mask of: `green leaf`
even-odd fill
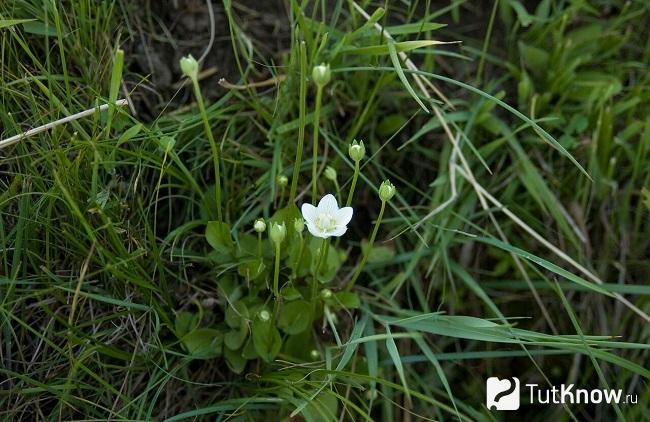
[[[254,343],[252,338],[249,338],[244,347],[242,350],[242,356],[244,359],[251,360],[259,358],[259,356],[255,348]]]
[[[300,333],[306,330],[311,325],[312,319],[312,307],[310,303],[304,300],[298,300],[296,301],[290,302],[283,306],[280,313],[278,321],[278,327],[288,334],[292,335]]]
[[[387,336],[386,341],[386,347],[389,355],[396,369],[399,376],[401,382],[405,390],[406,396],[410,403],[410,398],[409,389],[406,380],[405,376],[404,371],[398,349],[395,342],[389,327],[386,325],[385,327]]]
[[[283,346],[283,352],[289,356],[298,360],[307,361],[311,361],[312,359],[310,353],[315,347],[312,336],[312,330],[306,330],[296,335],[288,336]]]
[[[176,336],[180,339],[188,333],[197,327],[199,322],[198,319],[198,315],[190,312],[181,312],[176,315],[175,324],[175,332]]]
[[[56,26],[51,24],[46,25],[46,23],[41,21],[29,20],[29,21],[22,23],[23,29],[25,32],[37,35],[56,37],[57,33]],[[64,35],[68,32],[62,26],[62,32]]]
[[[395,250],[391,247],[379,245],[374,245],[372,249],[368,258],[368,263],[386,263],[391,261],[395,256]],[[361,243],[362,252],[365,254],[368,248],[368,241],[364,239]]]
[[[444,42],[432,40],[415,40],[417,41],[391,42],[385,44],[362,47],[346,47],[340,50],[342,54],[367,55],[385,55],[390,54],[390,45],[393,44],[396,53],[409,51],[420,48],[436,45],[451,44],[451,42]]]
[[[168,136],[163,136],[158,140],[159,148],[163,153],[168,153],[174,149],[176,141],[174,137]],[[130,134],[126,140],[130,139],[140,131],[135,129],[140,129],[142,125],[136,125],[128,130],[120,137],[120,141],[123,142],[122,138],[126,136],[128,132],[133,131],[133,134],[128,133]]]
[[[264,321],[256,317],[252,325],[252,339],[255,350],[264,361],[268,362],[272,362],[279,352],[282,345],[282,340],[279,332],[274,325],[272,320]]]
[[[209,221],[206,227],[205,237],[208,242],[218,253],[225,254],[231,253],[234,249],[234,243],[231,236],[229,224],[217,221]]]
[[[249,318],[250,314],[248,309],[245,303],[240,300],[232,303],[231,305],[226,308],[225,314],[225,318],[226,324],[232,328],[238,328],[245,324],[245,320]]]
[[[182,342],[189,354],[196,358],[203,359],[207,359],[220,356],[222,351],[223,338],[223,334],[218,330],[210,328],[199,328],[187,334],[182,338]]]
[[[16,25],[34,21],[36,19],[0,19],[0,29],[7,27],[11,27]]]
[[[358,295],[353,292],[342,291],[336,293],[330,298],[326,300],[326,303],[333,308],[337,308],[356,309],[360,307],[360,300]]]
[[[308,246],[308,240],[303,240],[302,251],[300,245],[300,240],[299,238],[289,246],[289,256],[286,265],[300,277],[307,275],[310,270],[310,265],[312,257],[310,248]],[[298,262],[299,256],[300,258],[300,262]]]
[[[257,259],[249,259],[239,263],[238,268],[238,274],[240,275],[248,280],[256,280],[265,274],[268,274],[268,268],[265,264],[263,260]]]
[[[224,356],[227,364],[230,369],[235,373],[240,374],[244,371],[247,361],[243,356],[241,351],[235,350],[231,350],[227,348],[224,351]]]
[[[323,284],[332,281],[335,277],[344,260],[341,256],[345,255],[335,248],[332,243],[328,248],[328,252],[326,257],[321,264],[320,270],[318,274],[318,281]],[[309,243],[310,254],[312,258],[310,271],[313,274],[320,258],[320,249],[323,245],[322,239],[318,238],[312,237]]]
[[[476,240],[489,244],[515,254],[525,259],[535,263],[552,272],[591,290],[611,297],[613,296],[613,294],[597,284],[588,281],[558,266],[535,255],[496,239],[483,237],[477,237]]]
[[[386,46],[390,55],[391,61],[395,70],[397,73],[399,78],[409,93],[421,107],[424,111],[428,113],[428,110],[424,104],[419,98],[411,86],[406,77],[401,66],[397,52],[398,52],[396,44],[390,41]]]
[[[283,298],[287,301],[291,301],[299,299],[302,299],[303,297],[299,290],[292,284],[285,284],[281,289],[280,293]]]
[[[509,3],[511,7],[515,10],[517,17],[522,27],[527,27],[531,24],[533,20],[533,16],[528,13],[526,9],[519,1],[515,0],[511,0]]]
[[[417,33],[436,30],[448,26],[445,24],[430,22],[417,22],[413,23],[385,27],[385,30],[392,35],[401,35]]]
[[[242,324],[238,329],[236,328],[229,331],[224,335],[224,344],[227,349],[233,350],[237,350],[241,348],[244,344],[248,336],[248,329],[247,324]]]

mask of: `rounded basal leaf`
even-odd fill
[[[260,318],[255,318],[252,325],[252,337],[255,350],[260,357],[267,362],[272,362],[279,352],[282,346],[282,342],[280,334],[274,324],[272,318],[266,321]]]
[[[224,351],[224,356],[227,364],[230,369],[235,373],[239,374],[243,372],[247,363],[247,359],[244,358],[241,350],[231,350],[226,348]]]
[[[207,359],[217,357],[221,355],[223,343],[223,334],[218,330],[210,328],[199,328],[185,335],[182,339],[182,343],[189,354],[198,359]]]
[[[259,358],[259,356],[255,348],[254,343],[252,338],[249,338],[247,342],[245,344],[242,350],[242,356],[244,359],[251,360]]]
[[[370,250],[368,258],[368,263],[386,263],[391,261],[395,256],[395,251],[392,247],[379,245],[374,245]],[[364,254],[368,253],[368,241],[364,239],[361,243],[361,249]]]
[[[224,344],[227,349],[233,350],[237,350],[241,348],[244,344],[248,336],[248,328],[246,324],[242,324],[238,329],[233,329],[227,332],[224,336]]]
[[[193,330],[197,327],[199,323],[198,319],[198,315],[190,312],[181,312],[176,315],[175,322],[175,332],[176,336],[180,339]]]
[[[333,244],[329,246],[326,258],[321,262],[320,269],[317,275],[317,278],[320,283],[327,283],[333,280],[343,262],[342,256]],[[321,240],[313,237],[309,243],[309,247],[311,256],[311,265],[310,272],[313,273],[318,263],[320,256],[320,249],[323,245]]]
[[[294,271],[299,278],[310,273],[310,265],[312,257],[308,239],[303,240],[303,246],[301,250],[299,241],[292,244],[289,249],[289,255],[286,261],[287,266],[293,271]]]
[[[310,361],[310,353],[315,346],[312,335],[312,330],[306,330],[296,335],[291,335],[287,337],[283,347],[283,353],[299,361]]]
[[[227,254],[234,251],[234,244],[230,232],[230,226],[225,223],[217,221],[211,221],[207,223],[205,235],[208,242],[217,252]]]
[[[297,334],[303,332],[311,325],[312,319],[312,307],[310,303],[304,300],[297,300],[286,304],[281,309],[278,321],[278,327],[288,334]]]
[[[228,326],[232,328],[238,328],[243,324],[244,320],[249,319],[249,311],[246,305],[241,301],[236,301],[226,308],[225,315],[225,320]]]
[[[255,280],[264,274],[265,274],[269,271],[265,271],[267,268],[263,261],[264,260],[256,259],[251,260],[249,259],[240,263],[237,268],[238,270],[238,274],[248,280]]]
[[[302,299],[302,295],[298,289],[292,284],[287,284],[281,288],[281,296],[287,301],[291,301],[299,299]]]
[[[343,308],[350,309],[356,309],[360,307],[360,300],[357,294],[353,292],[342,291],[333,294],[332,296],[324,300],[327,305],[334,309],[339,309]]]

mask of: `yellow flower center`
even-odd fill
[[[333,231],[336,227],[336,218],[332,214],[328,213],[322,213],[317,215],[315,219],[314,224],[318,229],[324,232],[328,232]]]

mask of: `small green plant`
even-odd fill
[[[353,217],[352,202],[362,159],[366,156],[364,143],[355,140],[349,146],[348,153],[354,164],[353,179],[348,191],[346,206],[338,207],[342,196],[336,169],[328,165],[323,175],[334,184],[336,195],[326,194],[317,204],[304,203],[299,210],[292,200],[296,191],[293,182],[288,205],[279,207],[269,221],[259,218],[252,223],[252,230],[234,231],[231,225],[222,219],[219,179],[219,153],[216,147],[212,149],[217,183],[217,220],[208,222],[205,233],[206,239],[213,249],[212,259],[227,264],[230,269],[221,275],[218,281],[224,315],[223,322],[209,328],[200,327],[200,316],[184,311],[177,314],[176,333],[187,352],[196,358],[211,358],[223,356],[232,372],[241,373],[248,361],[260,359],[271,363],[280,353],[288,360],[309,361],[320,358],[322,347],[311,328],[319,319],[335,325],[337,311],[354,309],[360,307],[360,299],[352,289],[363,269],[370,253],[383,215],[386,203],[395,193],[395,187],[386,180],[379,188],[381,209],[370,238],[352,279],[347,283],[339,271],[348,257],[349,248],[330,243],[330,238],[344,236]],[[316,86],[312,179],[311,184],[314,201],[318,184],[316,168],[317,161],[319,112],[323,87],[329,82],[331,75],[329,65],[320,65],[313,68],[312,78]],[[191,56],[181,59],[181,69],[192,80],[206,135],[212,146],[214,142],[202,103],[202,98],[196,78],[199,64]],[[275,178],[279,189],[275,203],[281,205],[289,178],[281,174]],[[297,161],[303,153],[298,152]],[[303,233],[306,225],[308,234]]]

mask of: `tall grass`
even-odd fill
[[[6,420],[249,420],[295,418],[310,420],[504,420],[513,414],[490,412],[485,406],[485,378],[513,376],[545,386],[573,383],[586,388],[618,388],[638,396],[638,404],[545,406],[524,404],[515,416],[539,420],[641,420],[648,418],[649,266],[650,152],[648,7],[642,2],[540,2],[536,7],[513,0],[483,7],[471,2],[403,2],[287,1],[285,7],[254,10],[240,2],[225,1],[213,10],[227,35],[212,48],[228,49],[236,76],[215,89],[218,77],[198,81],[206,97],[204,117],[194,100],[192,84],[183,84],[175,56],[166,64],[179,83],[177,91],[152,93],[155,76],[137,75],[134,56],[144,35],[166,40],[181,55],[187,54],[155,9],[136,10],[130,2],[42,2],[19,0],[0,4],[0,139],[126,96],[132,107],[112,108],[29,137],[0,152],[0,415]],[[287,220],[292,206],[312,201],[312,185],[318,194],[348,192],[354,177],[354,217],[344,237],[330,242],[327,291],[314,298],[315,322],[299,335],[279,331],[281,349],[266,356],[257,348],[245,360],[220,343],[235,326],[260,337],[259,320],[234,303],[256,278],[272,286],[275,273],[281,281],[324,280],[320,265],[294,265],[291,245],[300,245],[312,255],[322,252],[307,232],[299,239],[292,231],[280,250],[281,263],[275,271],[274,249],[264,233],[260,255],[253,223],[257,219]],[[283,51],[269,51],[270,41],[250,26],[261,16],[279,20],[288,40]],[[311,68],[329,62],[332,74],[317,114]],[[367,151],[357,170],[347,151],[353,139],[363,139]],[[220,197],[224,227],[209,224],[217,219],[215,162],[220,165]],[[377,189],[388,178],[398,188],[394,199],[381,201]],[[161,100],[153,120],[137,108]],[[273,294],[264,287],[258,297],[273,309]],[[323,174],[327,165],[336,170],[337,185]],[[304,142],[305,132],[319,145],[315,163],[312,142]]]

